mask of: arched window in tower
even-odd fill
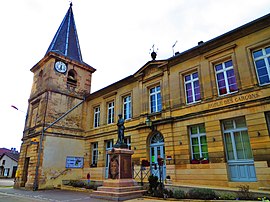
[[[77,76],[76,71],[72,69],[73,70],[70,70],[68,71],[67,84],[73,86],[77,86]]]

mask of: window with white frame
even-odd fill
[[[131,110],[132,112],[131,105],[131,97],[130,95],[123,98],[123,117],[126,121],[126,119],[130,119],[131,117]]]
[[[95,128],[100,126],[100,106],[96,107],[94,109],[94,126]]]
[[[199,124],[201,125],[197,125],[191,126],[189,128],[190,134],[191,152],[192,159],[198,160],[203,159],[208,159],[208,151],[207,140],[206,135],[205,128],[204,124]]]
[[[125,138],[124,136],[124,142],[128,147],[129,150],[131,150],[131,140],[130,136],[126,136]]]
[[[109,102],[108,105],[108,110],[107,123],[109,124],[114,123],[114,102]]]
[[[259,50],[254,51],[253,53],[253,57],[255,65],[258,78],[259,82],[260,85],[267,84],[269,84],[270,82],[270,46],[263,48]]]
[[[98,158],[98,144],[96,141],[94,144],[93,142],[91,146],[92,148],[92,157],[91,166],[93,167],[97,166]]]
[[[150,112],[152,113],[159,112],[163,109],[162,108],[161,93],[160,86],[155,86],[157,87],[150,88]]]
[[[186,75],[184,78],[185,86],[186,98],[186,102],[189,103],[193,103],[199,101],[201,99],[200,86],[199,81],[198,72],[194,72],[194,73]]]
[[[232,93],[238,91],[238,86],[237,86],[235,74],[233,65],[232,60],[229,60],[216,65],[215,66],[216,77],[218,90],[219,95],[224,95]]]
[[[230,161],[249,159],[253,159],[253,157],[250,142],[245,119],[244,117],[240,117],[234,119],[226,120],[222,121],[223,131],[225,143],[226,148],[227,158]]]

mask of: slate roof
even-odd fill
[[[20,155],[18,152],[14,153],[10,152],[7,152],[3,154],[0,158],[1,158],[5,155],[17,162],[18,162],[19,158],[19,154]]]
[[[4,148],[0,148],[0,158],[2,155],[3,154],[7,152],[11,152],[11,150]]]
[[[82,63],[86,64],[83,62],[79,43],[76,27],[73,13],[72,8],[72,3],[71,3],[69,8],[52,41],[45,55],[50,52],[54,52],[69,58],[70,59],[75,60],[81,63]]]

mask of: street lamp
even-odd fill
[[[152,122],[150,118],[149,117],[148,115],[145,122],[146,126],[147,126],[151,128],[152,126]]]
[[[155,129],[152,121],[148,115],[147,116],[147,117],[145,121],[146,126],[149,127],[153,132],[154,130]]]
[[[17,106],[12,105],[10,106],[18,111],[22,112],[26,114],[27,113],[23,111],[16,107]]]

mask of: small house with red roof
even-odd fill
[[[19,157],[19,152],[15,150],[17,149],[15,148],[11,148],[11,150],[4,148],[0,148],[0,178],[3,177],[10,178],[14,178],[16,173]]]

